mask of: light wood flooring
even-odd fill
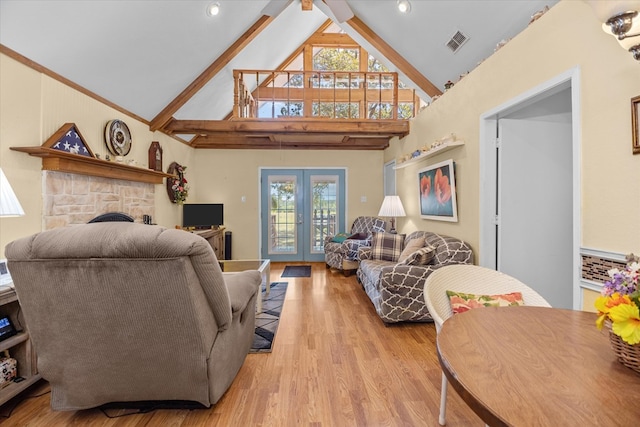
[[[339,272],[326,269],[324,263],[314,263],[311,278],[279,278],[286,264],[276,263],[271,266],[271,280],[289,282],[281,319],[272,352],[265,354],[249,354],[237,377],[223,398],[213,408],[192,410],[160,410],[111,419],[98,409],[70,412],[54,412],[49,407],[49,394],[11,401],[0,408],[0,415],[5,415],[17,403],[9,418],[0,418],[2,426],[324,426],[437,426],[441,376],[435,348],[435,329],[433,324],[402,324],[385,326],[378,317],[373,306],[354,276],[345,277]],[[485,425],[450,388],[447,407],[447,423],[448,427],[465,426],[481,426]],[[48,391],[48,384],[42,381],[24,393],[21,397],[33,396]],[[119,415],[122,411],[109,410],[108,415]]]

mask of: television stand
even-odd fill
[[[198,235],[208,241],[212,248],[218,260],[225,260],[225,254],[224,252],[225,248],[225,237],[224,233],[225,227],[221,226],[216,228],[210,229],[197,229],[192,231],[193,233]]]

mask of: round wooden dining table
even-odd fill
[[[441,366],[450,384],[475,413],[489,426],[614,426],[625,427],[640,426],[640,374],[619,362],[610,346],[606,329],[599,331],[595,326],[596,313],[550,308],[521,306],[517,307],[484,307],[455,315],[445,321],[437,337],[437,350]]]

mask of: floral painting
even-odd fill
[[[420,211],[422,218],[446,221],[457,222],[457,211],[454,168],[453,160],[449,160],[418,170]]]

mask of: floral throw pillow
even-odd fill
[[[524,305],[521,292],[515,292],[506,294],[490,295],[476,295],[446,290],[446,292],[449,298],[451,307],[453,314],[462,313],[474,308],[483,307],[493,307],[516,306]]]
[[[397,261],[402,251],[406,234],[398,234],[386,233],[382,233],[374,233],[372,240],[372,259],[391,261]]]

